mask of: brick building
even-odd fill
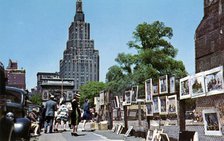
[[[195,57],[196,67],[196,73],[208,70],[219,66],[223,66],[224,64],[224,0],[204,0],[204,14],[203,18],[198,27],[196,30],[195,37],[195,49],[196,53]],[[211,96],[198,98],[196,102],[197,108],[198,111],[202,111],[202,109],[210,107],[215,107],[219,109],[221,114],[221,118],[224,119],[224,106],[223,108],[224,103],[223,98],[224,100],[224,94],[219,94],[221,95],[217,95]]]
[[[17,62],[13,61],[10,58],[9,63],[6,69],[7,83],[8,87],[9,86],[20,88],[25,90],[26,88],[26,80],[25,82],[26,71],[23,69],[18,69],[18,65]]]

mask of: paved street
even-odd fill
[[[93,132],[78,132],[79,136],[71,136],[69,129],[68,131],[64,132],[55,133],[47,134],[42,133],[40,136],[36,137],[32,137],[31,140],[32,141],[75,141],[73,140],[82,141],[145,141],[145,139],[141,138],[137,138],[132,136],[130,137],[124,137],[124,135],[123,134],[119,134],[119,135],[108,130],[97,130]]]

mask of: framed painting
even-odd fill
[[[169,83],[170,93],[175,93],[176,91],[175,85],[175,81],[176,81],[174,76],[173,76],[169,78]]]
[[[191,98],[190,89],[189,91],[190,87],[190,76],[186,76],[188,77],[185,77],[181,79],[180,80],[180,99],[184,99]]]
[[[133,86],[132,89],[131,99],[131,103],[137,103],[138,93],[138,86]]]
[[[204,73],[202,72],[203,73],[198,73],[192,76],[191,75],[190,82],[190,89],[191,97],[194,98],[205,96],[205,84],[204,77]]]
[[[159,77],[159,94],[164,94],[168,93],[168,78],[166,74],[165,76]]]
[[[115,101],[114,105],[115,103],[115,108],[119,108],[120,106],[120,104],[119,97],[117,96],[114,97],[114,103]]]
[[[159,92],[158,87],[158,80],[154,80],[152,81],[152,85],[153,93],[152,91],[153,95],[158,95]]]
[[[164,115],[168,114],[167,113],[167,96],[162,96],[160,97],[159,98],[159,114]]]
[[[48,100],[49,98],[49,94],[47,90],[44,90],[42,94],[42,100]]]
[[[148,130],[147,133],[146,137],[146,141],[155,141],[156,139],[157,133],[157,129],[153,130]]]
[[[172,96],[168,96],[167,99],[168,99],[167,102],[167,107],[168,111],[167,109],[169,115],[170,114],[177,114],[177,95],[170,95]]]
[[[125,91],[125,102],[124,100],[123,105],[131,105],[131,95],[132,91],[130,89],[129,91]]]
[[[71,101],[73,98],[73,92],[72,91],[68,91],[66,95],[66,101]]]
[[[146,111],[146,116],[153,116],[153,103],[149,102],[151,103],[146,103],[146,107],[145,105]]]
[[[202,111],[203,114],[204,128],[205,135],[220,136],[222,136],[221,126],[219,113],[218,110],[214,109],[216,108],[212,108],[210,109],[206,109]]]
[[[151,102],[152,100],[152,79],[147,79],[145,82],[145,98],[146,102]]]
[[[100,94],[100,105],[104,105],[104,93],[103,90]]]
[[[154,109],[153,107],[153,113],[159,113],[159,97],[158,96],[154,96],[153,99],[153,105]]]
[[[223,67],[221,66],[222,67],[218,67],[205,72],[205,90],[207,94],[207,95],[211,95],[220,94],[224,93],[223,80]]]

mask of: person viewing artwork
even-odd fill
[[[78,125],[81,120],[81,112],[79,108],[79,100],[80,96],[79,94],[75,94],[71,103],[72,107],[71,118],[71,122],[72,130],[71,135],[74,136],[78,136],[77,131]]]

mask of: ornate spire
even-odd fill
[[[73,20],[78,21],[84,21],[85,19],[84,14],[82,10],[82,0],[77,0],[76,3],[76,10],[75,19]]]

